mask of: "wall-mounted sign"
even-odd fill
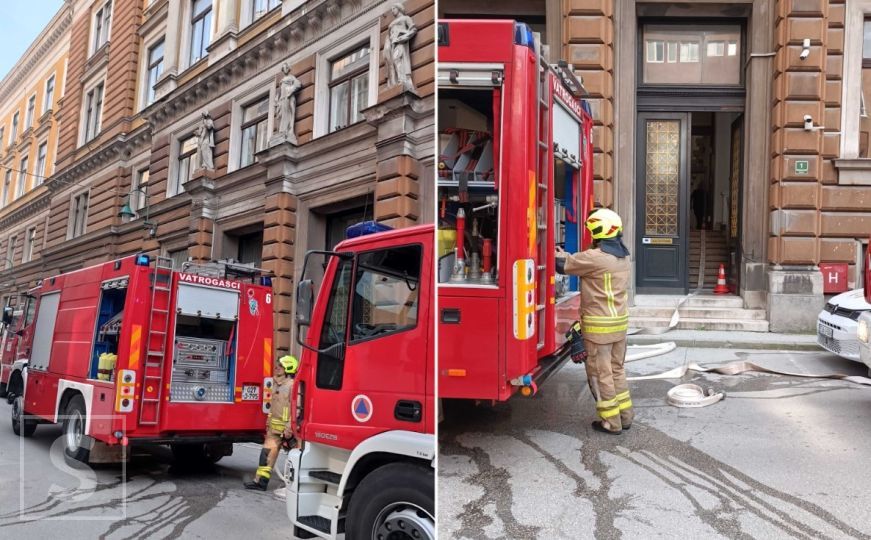
[[[645,237],[641,239],[643,244],[658,245],[673,245],[674,239],[670,237]]]
[[[796,160],[794,170],[795,170],[795,174],[800,175],[807,175],[809,171],[809,160]]]

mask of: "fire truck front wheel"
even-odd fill
[[[63,427],[63,433],[65,445],[65,455],[68,459],[84,463],[88,462],[90,451],[90,437],[85,434],[86,420],[85,422],[86,411],[83,397],[79,393],[70,399],[64,412]]]
[[[12,403],[12,428],[15,435],[26,437],[32,436],[37,426],[36,421],[23,418],[27,414],[24,410],[24,401],[22,396],[16,396]]]
[[[405,462],[388,464],[378,468],[363,478],[352,494],[345,530],[348,540],[394,539],[435,540],[434,507],[434,480],[431,468]]]

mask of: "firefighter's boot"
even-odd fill
[[[255,490],[266,491],[269,483],[269,478],[258,476],[256,480],[248,481],[243,484],[246,489]]]
[[[271,477],[272,467],[270,460],[271,449],[263,448],[260,455],[258,467],[255,474],[255,479],[244,483],[244,487],[248,489],[266,491]],[[266,442],[270,442],[269,436]],[[275,453],[277,454],[277,448]]]

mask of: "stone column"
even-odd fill
[[[822,130],[827,89],[825,77],[827,18],[825,3],[782,2],[777,4],[776,33],[778,37],[773,95],[772,121],[773,125],[771,179],[769,201],[771,208],[768,259],[773,266],[768,279],[768,301],[770,330],[775,331],[811,331],[815,329],[816,315],[823,305],[822,278],[818,270],[820,242],[820,186],[824,153],[828,154],[829,141],[840,142]],[[810,39],[809,55],[802,60],[803,42]],[[805,124],[805,116],[811,116],[813,126],[809,130]],[[832,144],[836,156],[838,144]],[[753,225],[745,221],[745,227]]]
[[[181,57],[182,2],[188,0],[170,0],[168,7],[166,33],[164,39],[164,70],[154,89],[158,97],[165,95],[176,88],[176,78],[179,72],[179,67],[185,61]]]
[[[215,192],[214,171],[198,169],[193,172],[192,178],[183,185],[185,192],[191,196],[191,209],[188,248],[189,255],[194,262],[210,262],[213,258],[215,205],[218,203]]]
[[[395,228],[405,227],[416,224],[421,214],[419,199],[421,168],[416,152],[415,132],[428,122],[426,108],[422,100],[414,93],[402,90],[400,85],[379,93],[379,104],[362,111],[368,122],[377,128],[376,149],[377,154],[374,214],[375,220]]]
[[[238,31],[238,0],[218,0],[215,2],[217,10],[215,33],[213,38],[209,47],[209,59],[210,65],[213,64],[229,52],[236,48],[236,38]]]

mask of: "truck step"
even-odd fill
[[[327,482],[333,484],[338,485],[341,479],[341,475],[337,473],[323,470],[317,471],[311,471],[309,474],[310,477]]]
[[[329,533],[331,528],[331,520],[321,516],[312,515],[310,516],[303,516],[298,518],[299,522],[304,525],[325,533]]]

